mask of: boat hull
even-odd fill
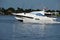
[[[55,18],[51,18],[43,17],[45,18],[40,18],[40,20],[30,19],[31,18],[26,18],[14,17],[19,21],[25,23],[57,23]],[[59,23],[59,22],[58,21],[58,23]]]

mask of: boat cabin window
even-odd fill
[[[41,20],[39,18],[35,18],[35,20]]]
[[[39,13],[35,14],[38,16],[45,16],[43,14]]]
[[[27,18],[33,19],[33,17],[25,16],[19,15],[15,15],[18,17],[24,18],[22,17]]]

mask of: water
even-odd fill
[[[33,24],[27,23],[22,23],[18,21],[13,17],[15,16],[0,16],[0,40],[60,40],[60,24],[59,23],[49,24],[39,24],[31,23]],[[58,22],[60,20],[58,17]]]

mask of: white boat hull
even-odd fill
[[[16,19],[20,21],[24,23],[60,23],[60,22],[56,22],[55,20],[57,19],[51,18],[43,18],[40,20],[31,19],[27,18],[23,18],[15,17]],[[22,20],[23,21],[21,21],[21,20]]]
[[[39,12],[33,12],[27,13],[23,13],[13,14],[17,16],[15,18],[18,20],[22,21],[24,23],[56,23],[56,18],[50,17],[45,16],[44,13],[46,12],[42,11],[37,11]],[[59,23],[59,22],[58,21],[58,23]]]

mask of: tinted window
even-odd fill
[[[45,16],[43,14],[39,13],[35,14],[38,16]]]

